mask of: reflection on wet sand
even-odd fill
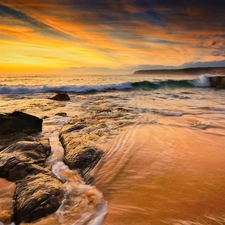
[[[12,201],[12,197],[14,192],[15,187],[14,183],[8,181],[4,179],[0,178],[0,215],[0,221],[5,224],[10,224],[11,220],[13,203]]]
[[[102,192],[108,202],[108,213],[103,225],[126,225],[124,224],[136,225],[140,224],[145,225],[153,224],[161,225],[165,224],[182,225],[202,225],[225,224],[225,153],[224,148],[225,136],[222,136],[220,130],[218,135],[205,132],[205,130],[185,126],[181,127],[168,125],[171,121],[166,121],[164,117],[164,125],[150,124],[152,125],[143,125],[129,131],[130,137],[115,151],[111,157],[104,161],[104,165],[101,165],[101,170],[96,171],[96,185]],[[108,148],[114,145],[125,140],[119,138],[108,144]],[[128,151],[132,152],[128,159],[121,161],[121,156]],[[113,179],[105,179],[105,174],[116,173]],[[125,163],[124,167],[118,163]]]

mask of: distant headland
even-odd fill
[[[174,69],[156,69],[150,70],[152,69],[146,70],[138,70],[133,73],[134,74],[169,74],[167,75],[174,74],[185,74],[190,75],[207,74],[205,73],[212,74],[221,75],[225,75],[225,67],[198,67],[196,68],[192,68]]]

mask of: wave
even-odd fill
[[[214,75],[203,75],[198,78],[190,80],[174,80],[168,79],[170,80],[156,81],[149,81],[127,82],[119,84],[92,85],[80,85],[82,86],[74,85],[52,86],[34,86],[16,85],[12,86],[4,85],[0,85],[0,94],[18,94],[41,93],[56,93],[60,92],[75,93],[80,94],[78,93],[84,94],[100,92],[121,91],[128,91],[132,90],[147,91],[164,88],[183,88],[206,87],[210,87],[209,77]]]

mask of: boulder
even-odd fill
[[[71,150],[66,151],[64,158],[64,163],[68,165],[70,169],[74,169],[76,170],[82,175],[86,174],[89,171],[95,167],[95,166],[101,158],[103,154],[103,151],[95,147],[91,146],[85,146],[81,147],[78,147],[74,149],[69,149]]]
[[[69,101],[70,99],[70,97],[65,93],[59,93],[55,95],[55,96],[50,98],[50,99],[60,101]]]
[[[13,198],[14,202],[13,215],[12,221],[17,225],[23,222],[30,223],[47,216],[53,213],[58,209],[61,204],[64,197],[64,190],[63,183],[56,178],[52,176],[44,174],[39,174],[34,176],[29,176],[25,179],[18,183]]]
[[[214,77],[209,77],[209,79],[211,87],[217,88],[220,89],[225,89],[225,76],[212,76]]]
[[[7,147],[19,141],[23,141],[21,140],[28,141],[34,141],[34,137],[28,135],[22,132],[18,132],[16,133],[1,135],[0,136],[0,151],[4,150]]]
[[[29,223],[54,213],[60,206],[63,200],[65,191],[63,183],[52,174],[51,167],[45,162],[51,153],[51,147],[48,139],[42,139],[37,141],[31,136],[26,135],[37,131],[41,131],[42,127],[42,120],[36,117],[20,112],[15,112],[11,114],[0,114],[0,177],[4,178],[10,181],[16,182],[16,187],[13,199],[13,212],[12,221],[17,225],[24,222]]]
[[[42,173],[51,173],[50,169],[46,163],[47,158],[51,152],[51,148],[49,144],[48,140],[44,140],[40,141],[20,141],[13,144],[9,146],[0,152],[0,177],[1,177],[14,182],[20,180],[24,178],[28,175]]]
[[[17,111],[14,111],[16,112],[5,114],[0,114],[0,125],[1,123],[0,130],[0,134],[7,134],[19,132],[23,132],[27,134],[35,133],[38,132],[42,131],[42,119],[38,118],[38,117],[21,112]]]
[[[81,175],[84,175],[89,171],[94,168],[94,167],[98,162],[101,158],[103,156],[104,152],[95,145],[94,141],[92,141],[88,140],[88,135],[90,135],[85,133],[87,132],[82,132],[83,130],[88,128],[88,124],[82,123],[76,123],[74,124],[67,124],[65,125],[61,128],[59,137],[65,152],[64,156],[64,160],[65,164],[67,164],[69,168],[73,170],[77,170]]]
[[[47,165],[46,160],[51,154],[51,149],[48,138],[38,141],[19,141],[7,147],[0,152],[0,177],[5,178],[10,181],[16,182],[16,188],[13,199],[13,216],[12,220],[16,225],[23,222],[28,223],[49,215],[57,210],[62,202],[64,195],[64,188],[63,183],[52,174],[50,166]]]

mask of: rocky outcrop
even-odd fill
[[[96,146],[95,142],[90,138],[91,134],[87,131],[88,132],[82,132],[83,129],[90,129],[91,124],[89,124],[87,120],[86,123],[74,123],[65,125],[60,131],[60,140],[63,146],[65,151],[64,158],[64,162],[68,165],[70,169],[76,170],[83,176],[95,166],[101,158],[104,152]]]
[[[0,175],[1,177],[13,182],[24,179],[28,175],[42,173],[50,173],[50,168],[47,167],[46,160],[49,155],[50,155],[51,149],[47,139],[39,142],[33,141],[20,141],[16,143],[11,145],[0,152]]]
[[[209,77],[209,79],[211,87],[217,88],[220,89],[225,89],[225,76],[212,76],[214,77]]]
[[[78,138],[72,137],[68,134],[60,134],[60,139],[65,151],[64,158],[64,163],[68,165],[70,169],[75,170],[76,170],[82,175],[83,175],[92,169],[98,162],[101,158],[104,152],[100,149],[95,146],[94,143],[88,142],[82,142],[82,139]]]
[[[64,161],[69,167],[70,169],[74,169],[78,171],[81,175],[83,175],[89,171],[94,168],[94,167],[98,162],[101,158],[103,154],[103,151],[93,146],[86,146],[82,145],[84,146],[80,146],[74,149],[73,148],[67,148],[67,151],[65,152]],[[74,145],[72,143],[71,147]]]
[[[173,69],[157,69],[141,70],[135,71],[134,74],[167,74],[165,75],[172,74],[172,75],[179,74],[177,75],[185,74],[190,75],[197,74],[201,75],[202,74],[219,74],[224,75],[225,73],[225,67],[196,67],[198,68],[193,68]]]
[[[34,137],[28,135],[22,132],[17,132],[19,133],[14,133],[10,134],[0,135],[0,151],[4,150],[7,147],[19,141],[34,141]]]
[[[55,95],[55,96],[50,98],[50,99],[60,101],[69,101],[70,99],[70,97],[65,93],[59,93]]]
[[[13,200],[13,212],[12,221],[17,225],[23,222],[28,223],[49,215],[55,212],[61,204],[64,196],[64,188],[63,183],[52,174],[50,166],[46,162],[47,157],[51,154],[51,148],[47,139],[38,141],[26,140],[21,140],[12,144],[5,148],[0,153],[0,177],[16,183],[16,187]]]
[[[0,114],[0,125],[1,123],[0,130],[0,134],[9,134],[18,132],[22,132],[28,134],[39,132],[42,130],[42,119],[39,118],[32,115],[27,114],[22,112],[16,111],[15,112],[8,114]]]
[[[89,109],[84,116],[76,116],[63,126],[59,132],[60,140],[63,146],[65,151],[64,158],[64,162],[68,165],[70,169],[75,169],[86,179],[90,170],[97,164],[104,154],[101,143],[117,134],[118,130],[125,126],[132,124],[133,114],[133,109],[127,109],[120,107],[114,110],[110,107],[94,107],[92,106],[90,111]]]
[[[10,181],[16,182],[16,187],[14,195],[14,205],[12,222],[13,222],[17,225],[23,222],[32,222],[36,220],[49,215],[57,210],[61,204],[64,194],[64,190],[63,183],[52,174],[50,166],[46,162],[47,156],[48,158],[51,152],[51,148],[47,139],[37,141],[19,141],[9,146],[0,152],[0,177],[5,178]]]
[[[55,212],[59,207],[62,201],[63,197],[63,187],[61,182],[54,177],[42,173],[35,176],[29,176],[25,179],[18,183],[14,195],[14,212],[12,220],[16,225],[20,224],[22,222],[29,223],[35,221],[39,219],[47,216]]]
[[[14,206],[12,220],[17,225],[24,223],[29,223],[47,216],[55,212],[59,207],[63,200],[65,192],[63,183],[52,174],[51,169],[46,162],[51,153],[50,145],[48,140],[38,140],[22,132],[15,132],[0,136],[0,139],[4,136],[4,141],[2,145],[0,141],[0,177],[5,178],[10,181],[16,182],[16,187],[13,200]],[[119,108],[114,111],[109,108],[98,107],[88,111],[87,115],[83,116],[76,116],[63,126],[59,132],[60,140],[64,148],[65,152],[63,160],[72,170],[77,170],[86,183],[93,184],[94,180],[90,172],[96,165],[103,156],[104,152],[101,147],[104,140],[117,134],[119,128],[127,125],[127,117],[129,116],[130,110]],[[10,115],[4,114],[6,118]],[[122,119],[126,116],[126,120]]]

